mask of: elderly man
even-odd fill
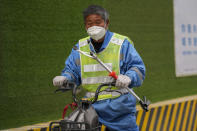
[[[108,31],[109,21],[109,17],[108,13],[105,9],[100,6],[92,5],[85,9],[83,13],[85,28],[89,36],[80,40],[76,45],[77,48],[83,51],[88,52],[92,51],[96,54],[98,58],[111,67],[111,69],[117,73],[118,77],[116,81],[116,90],[122,91],[122,95],[115,96],[110,95],[106,95],[100,100],[93,104],[93,108],[94,107],[99,116],[99,122],[105,125],[109,130],[122,131],[135,131],[140,130],[136,124],[136,101],[135,97],[130,94],[126,91],[124,87],[129,87],[129,88],[141,86],[145,77],[145,67],[143,62],[141,58],[135,49],[132,42],[128,37],[115,33]],[[61,76],[56,76],[53,80],[54,86],[62,86],[64,81],[73,81],[78,85],[82,84],[83,88],[87,89],[89,92],[94,93],[98,85],[104,82],[110,82],[111,80],[110,76],[108,76],[108,72],[103,68],[94,60],[82,54],[73,49],[66,61],[64,70],[62,72]]]

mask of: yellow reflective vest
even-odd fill
[[[90,92],[95,92],[97,88],[101,83],[106,83],[111,82],[114,80],[109,76],[108,75],[109,73],[95,60],[89,57],[82,54],[80,54],[81,74],[82,85],[83,87],[84,88]],[[127,36],[123,36],[116,33],[114,33],[107,47],[102,51],[96,54],[98,58],[106,64],[111,70],[115,71],[117,75],[120,73],[120,68],[119,64],[120,60],[120,52],[121,46],[123,43],[126,37]],[[86,52],[90,52],[90,45],[88,45],[92,43],[88,43],[88,41],[90,38],[91,37],[87,37],[80,40],[79,41],[79,49],[82,51]]]

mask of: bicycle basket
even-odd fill
[[[66,120],[62,120],[58,122],[51,122],[49,129],[49,131],[99,131],[101,130],[101,126],[96,127],[92,128],[89,128],[88,124],[87,124],[83,122],[74,122]],[[57,125],[53,127],[53,124],[55,124]]]

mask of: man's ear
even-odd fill
[[[108,29],[109,24],[109,20],[107,20],[106,23],[106,28]]]

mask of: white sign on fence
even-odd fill
[[[176,76],[184,76],[197,75],[197,0],[174,0],[174,19],[175,47],[175,56],[176,72]]]

